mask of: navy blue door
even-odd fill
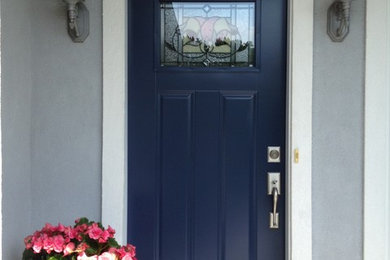
[[[128,121],[128,240],[137,247],[138,260],[282,260],[285,256],[285,180],[284,159],[286,115],[285,111],[286,61],[286,0],[187,1],[173,2],[162,0],[129,0],[129,64]],[[270,229],[270,213],[273,209],[273,197],[268,195],[267,172],[281,172],[281,194],[278,198],[279,228]],[[268,163],[268,146],[281,146],[281,163]]]

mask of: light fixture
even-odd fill
[[[349,32],[350,20],[350,16],[351,0],[335,0],[328,10],[327,32],[332,41],[337,42],[342,42],[348,34]]]
[[[67,5],[67,19],[68,33],[72,40],[76,42],[80,43],[85,41],[89,34],[89,12],[85,4],[84,5],[84,0],[63,0]]]

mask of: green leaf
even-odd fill
[[[25,249],[23,253],[22,260],[33,260],[34,258],[34,254],[32,250]]]
[[[84,240],[90,248],[91,247],[97,249],[99,245],[98,241],[95,240],[90,238],[89,236],[86,236],[85,235]]]
[[[75,225],[78,226],[84,224],[89,224],[89,222],[88,218],[84,217],[80,218],[78,223]]]
[[[109,238],[107,242],[110,248],[119,248],[120,246],[117,241],[113,238]]]
[[[85,252],[87,256],[97,255],[95,254],[97,254],[97,250],[91,247],[90,247],[86,249]]]
[[[99,222],[97,222],[98,227],[104,230],[104,229],[103,225]]]

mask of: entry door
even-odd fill
[[[286,115],[285,111],[286,61],[286,0],[245,0],[201,1],[129,0],[129,7],[128,163],[128,240],[137,247],[138,260],[282,260],[285,256],[285,177],[284,163]]]

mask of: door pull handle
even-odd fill
[[[268,173],[268,195],[272,195],[273,201],[273,209],[271,213],[270,211],[270,223],[269,227],[272,229],[278,229],[279,227],[279,213],[277,212],[278,198],[279,194],[280,196],[280,173]]]
[[[273,200],[273,212],[270,213],[270,228],[274,229],[279,228],[279,213],[277,213],[277,210],[278,194],[279,196],[278,191],[276,187],[274,187],[272,192]]]

